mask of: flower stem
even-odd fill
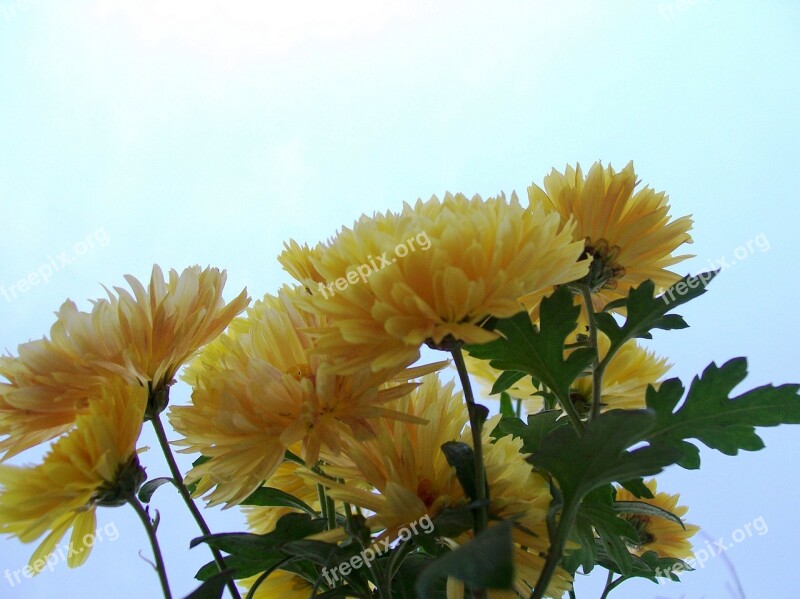
[[[585,430],[585,424],[578,413],[570,398],[558,392],[554,392],[561,408],[567,415],[579,435],[583,434]]]
[[[459,376],[468,410],[474,453],[476,494],[475,501],[482,504],[477,513],[474,530],[476,535],[485,530],[488,524],[488,514],[486,480],[483,460],[482,435],[483,419],[475,402],[465,363],[460,345],[456,345],[451,351]]]
[[[139,517],[147,533],[154,555],[156,568],[159,578],[165,599],[171,599],[172,596],[167,577],[166,570],[163,558],[157,538],[155,528],[147,512],[138,499],[133,495],[128,501]]]
[[[546,560],[544,569],[543,569],[532,593],[529,599],[542,599],[562,557],[565,545],[568,539],[569,533],[577,514],[580,503],[574,501],[567,511],[562,513],[559,520],[555,536],[551,544]]]
[[[609,596],[611,591],[621,584],[625,579],[624,575],[617,578],[617,579],[612,581],[612,574],[613,573],[609,572],[608,580],[605,589],[599,599],[605,599]]]
[[[589,325],[589,344],[594,352],[594,356],[592,372],[592,399],[590,417],[591,420],[599,416],[601,408],[601,387],[603,374],[606,362],[601,362],[599,354],[599,348],[597,336],[597,328],[595,314],[590,289],[586,286],[581,286],[581,293],[587,310]]]
[[[173,455],[159,414],[154,414],[151,419],[156,435],[172,476],[174,484],[201,531],[204,536],[211,535],[210,530],[190,494],[183,481],[183,477]],[[220,572],[226,569],[224,558],[218,549],[210,547],[215,562]],[[234,580],[228,580],[227,586],[233,599],[241,599]]]

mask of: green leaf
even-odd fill
[[[641,478],[636,478],[626,481],[620,482],[621,486],[638,498],[650,499],[654,497],[650,489],[646,486]]]
[[[685,530],[684,522],[677,516],[671,512],[655,505],[644,502],[632,501],[616,501],[614,504],[614,510],[621,513],[627,513],[662,518],[673,521],[679,525]]]
[[[559,417],[564,413],[559,410],[548,410],[529,415],[525,425],[519,418],[502,418],[492,432],[492,437],[496,439],[510,434],[523,440],[522,453],[532,453],[538,451],[544,437],[552,431],[568,424],[568,419]]]
[[[625,481],[658,473],[678,457],[678,452],[670,447],[659,448],[643,447],[627,452],[628,448],[644,439],[655,424],[656,418],[654,414],[644,410],[613,410],[602,414],[593,420],[583,435],[578,435],[573,427],[563,426],[556,428],[544,437],[538,449],[529,460],[536,466],[552,474],[558,482],[566,504],[579,501],[588,493],[597,487],[617,481]]]
[[[512,403],[511,397],[506,392],[502,392],[500,399],[500,413],[505,417],[514,418],[516,415],[514,407]]]
[[[584,573],[589,573],[597,561],[598,545],[617,564],[620,571],[628,573],[633,568],[628,543],[638,543],[639,537],[634,527],[614,510],[614,489],[612,485],[605,485],[588,493],[582,502],[576,518],[576,536],[583,549],[564,562],[571,562],[574,572],[578,565],[582,565]]]
[[[490,394],[493,395],[507,390],[517,382],[526,376],[525,372],[508,370],[510,371],[503,371],[499,376],[493,385]]]
[[[611,313],[603,311],[595,315],[597,327],[612,341],[609,353],[614,353],[618,347],[633,338],[652,338],[650,331],[655,328],[666,330],[687,328],[688,326],[680,315],[666,314],[674,308],[685,303],[705,293],[706,285],[716,276],[718,270],[701,274],[696,277],[687,275],[660,296],[655,296],[655,285],[651,280],[647,280],[638,287],[630,289],[625,302],[626,316],[624,324],[620,325]]]
[[[747,375],[747,362],[745,358],[735,358],[719,367],[713,362],[703,371],[702,375],[694,378],[684,402],[676,410],[685,390],[679,379],[671,379],[662,383],[657,391],[649,386],[646,395],[647,406],[656,413],[656,424],[646,437],[653,448],[673,448],[681,453],[678,464],[688,469],[698,468],[700,463],[698,448],[685,440],[694,439],[727,455],[736,455],[739,450],[755,451],[764,447],[763,440],[755,433],[755,428],[800,423],[800,384],[787,384],[779,386],[765,385],[731,398],[730,393]]]
[[[527,312],[521,312],[511,318],[498,320],[495,325],[495,329],[502,337],[486,344],[466,346],[467,351],[474,357],[491,361],[490,365],[498,370],[523,372],[532,376],[562,397],[566,397],[570,386],[577,376],[590,365],[594,357],[594,352],[590,347],[573,350],[564,360],[564,346],[567,336],[576,328],[580,307],[574,304],[573,297],[568,289],[561,287],[554,294],[542,300],[540,310],[540,330],[535,328]]]
[[[260,487],[244,500],[240,505],[245,505],[279,507],[289,507],[301,510],[313,517],[319,516],[318,512],[301,500],[279,489],[270,487]]]
[[[312,519],[307,514],[289,513],[278,519],[275,530],[267,534],[261,535],[246,533],[226,533],[209,535],[193,539],[189,547],[194,547],[203,542],[229,554],[225,564],[235,571],[236,578],[243,578],[261,573],[283,560],[289,555],[283,548],[285,544],[302,539],[316,533],[322,532],[326,527],[326,521],[320,518]],[[202,567],[195,577],[201,580],[205,580],[214,574],[216,566],[211,562]]]
[[[492,589],[511,589],[514,577],[513,566],[513,547],[510,524],[505,521],[480,533],[473,539],[451,552],[445,554],[434,561],[422,571],[416,584],[417,593],[421,599],[433,598],[432,588],[436,582],[451,576],[477,588]]]
[[[172,483],[173,479],[169,477],[161,477],[159,478],[153,479],[146,482],[142,485],[138,493],[138,497],[141,502],[145,504],[149,503],[155,491],[161,486],[167,483]]]
[[[221,599],[225,590],[227,583],[231,580],[232,574],[232,570],[225,570],[221,572],[217,572],[204,581],[200,586],[191,593],[184,599]]]
[[[284,544],[281,549],[287,553],[300,558],[307,559],[314,563],[325,566],[334,562],[330,561],[339,548],[338,545],[310,539],[295,540]]]
[[[448,441],[441,446],[441,450],[445,454],[448,464],[456,470],[456,475],[467,496],[473,501],[476,497],[475,462],[473,449],[464,442]]]
[[[652,551],[648,551],[640,557],[631,554],[631,570],[627,575],[623,575],[625,579],[638,578],[645,578],[653,582],[658,582],[658,578],[668,578],[674,581],[680,581],[676,573],[694,570],[687,563],[677,558],[664,558]],[[612,559],[601,549],[598,556],[598,564],[613,572],[623,574]]]
[[[416,589],[416,584],[422,572],[427,566],[433,562],[434,558],[418,553],[412,553],[405,558],[400,566],[395,573],[392,582],[392,599],[420,599]],[[446,596],[446,579],[442,578],[429,586],[429,596],[438,598]]]

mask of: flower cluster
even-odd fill
[[[361,218],[317,246],[289,240],[278,259],[295,281],[249,305],[246,290],[227,303],[222,299],[225,273],[196,267],[165,277],[156,265],[148,287],[127,276],[131,292],[117,287],[85,313],[69,300],[61,306],[49,337],[21,345],[17,356],[0,357],[0,455],[4,460],[39,444],[56,439],[40,465],[0,465],[0,531],[28,542],[44,537],[31,562],[44,560],[70,528],[75,543],[95,527],[95,508],[132,503],[148,529],[166,597],[170,590],[152,522],[144,508],[160,482],[145,481],[136,446],[143,423],[152,421],[173,477],[216,558],[197,574],[210,585],[216,570],[224,571],[233,597],[244,587],[251,597],[349,596],[388,599],[415,591],[425,597],[564,597],[576,577],[598,565],[620,574],[607,591],[633,575],[653,579],[683,569],[697,527],[682,521],[687,509],[646,478],[673,464],[696,468],[699,459],[690,438],[731,453],[754,448],[752,427],[799,421],[792,389],[768,398],[777,413],[722,414],[713,434],[691,424],[726,403],[690,389],[680,418],[673,413],[684,390],[677,381],[663,381],[670,364],[637,342],[655,328],[682,328],[682,317],[666,312],[704,292],[696,290],[667,305],[652,290],[679,282],[680,277],[667,269],[688,256],[674,253],[690,240],[691,217],[671,218],[666,194],[639,185],[632,163],[620,171],[596,163],[585,176],[579,165],[554,172],[529,188],[525,204],[514,193],[487,198],[450,193]],[[210,535],[193,500],[243,509],[252,534]],[[192,388],[188,403],[170,406],[168,420],[181,438],[172,443],[198,458],[184,478],[177,468],[159,419],[177,376]],[[462,386],[446,379],[448,360],[418,364],[424,347],[447,353]],[[475,400],[468,373],[482,381],[483,399],[501,398],[495,415]],[[711,366],[707,375],[737,377],[736,366]],[[409,524],[425,520],[433,528],[409,533]],[[397,251],[423,238],[421,251]],[[88,550],[69,562],[74,567],[86,560]],[[748,402],[763,401],[757,389]]]

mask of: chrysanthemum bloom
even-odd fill
[[[227,305],[221,297],[226,278],[225,272],[210,268],[190,267],[179,274],[172,269],[166,281],[159,266],[154,266],[149,285],[145,287],[133,277],[125,276],[134,294],[116,287],[117,296],[108,291],[108,299],[95,300],[91,312],[79,311],[72,301],[65,302],[57,314],[58,319],[51,329],[51,337],[20,345],[18,357],[0,357],[0,374],[10,382],[0,384],[0,435],[8,436],[0,444],[0,451],[6,450],[8,457],[69,430],[78,415],[86,410],[89,397],[112,376],[147,386],[153,398],[164,402],[164,393],[177,371],[200,347],[219,335],[233,318],[245,308],[249,301],[245,291]],[[150,407],[156,411],[164,405]]]
[[[628,514],[624,516],[636,529],[640,536],[640,543],[631,549],[635,555],[642,555],[648,551],[655,551],[660,557],[669,558],[687,559],[693,556],[692,547],[689,539],[699,531],[699,526],[685,523],[683,527],[672,519],[656,516],[648,516],[637,514]],[[635,501],[647,503],[667,511],[682,519],[688,510],[688,506],[678,506],[679,494],[669,494],[662,492],[657,492],[657,483],[654,479],[644,482],[654,496],[652,499],[636,498],[633,494],[622,488],[616,489],[616,501]]]
[[[304,330],[320,326],[320,318],[298,309],[295,303],[304,290],[283,288],[278,297],[268,295],[248,311],[248,317],[234,322],[229,331],[207,347],[183,376],[193,386],[192,405],[172,407],[169,417],[175,429],[186,438],[177,443],[186,447],[183,452],[197,452],[212,459],[190,470],[187,481],[204,479],[206,487],[217,486],[209,496],[211,504],[240,502],[274,473],[282,461],[286,449],[297,443],[302,445],[302,456],[310,466],[316,464],[323,450],[337,455],[345,438],[365,438],[375,434],[373,422],[380,416],[406,420],[416,419],[386,405],[413,390],[416,385],[408,380],[442,367],[443,363],[412,369],[401,369],[374,373],[368,370],[345,376],[335,374],[327,368],[324,356],[314,352],[315,342]]]
[[[418,200],[414,206],[406,204],[401,213],[362,217],[351,230],[346,228],[329,243],[314,250],[292,246],[279,258],[292,274],[314,271],[327,282],[321,284],[311,277],[300,281],[313,292],[307,299],[308,308],[331,319],[320,331],[319,350],[334,358],[336,371],[350,373],[368,367],[374,370],[411,364],[419,357],[420,346],[427,342],[438,347],[446,339],[467,343],[483,343],[497,336],[481,327],[488,317],[509,317],[522,309],[519,297],[585,276],[589,261],[577,262],[583,249],[583,241],[573,241],[573,224],[563,225],[557,214],[546,214],[543,207],[524,208],[514,195],[509,200],[503,195],[485,200],[448,194],[442,199]]]
[[[645,395],[648,385],[652,385],[657,389],[660,381],[668,371],[670,366],[666,358],[660,358],[640,345],[634,340],[630,340],[621,347],[610,361],[604,373],[600,399],[602,411],[617,409],[642,409],[646,407]],[[536,395],[539,391],[533,384],[531,377],[526,376],[510,387],[507,392],[511,397],[523,400],[523,406],[527,414],[536,413],[545,407],[542,398]],[[467,356],[465,360],[468,370],[479,383],[485,397],[499,399],[500,395],[490,395],[491,388],[501,373],[490,366],[489,361],[477,359]],[[569,394],[580,414],[590,407],[593,395],[593,387],[592,376],[580,376],[574,381]],[[605,357],[609,348],[608,338],[602,333],[598,332],[598,341],[601,360]]]
[[[291,572],[278,570],[271,573],[258,587],[253,595],[253,599],[273,599],[277,597],[284,599],[308,599],[313,588],[313,584],[300,576]],[[248,593],[260,576],[256,575],[251,577],[237,581],[244,593]]]
[[[395,422],[382,426],[376,438],[362,443],[348,443],[344,453],[354,462],[350,467],[325,467],[326,474],[345,480],[344,484],[324,480],[332,497],[375,513],[365,521],[371,528],[384,530],[380,537],[396,538],[400,530],[428,515],[432,519],[447,508],[466,505],[469,501],[440,448],[447,441],[459,441],[472,445],[470,429],[463,430],[469,416],[459,393],[454,393],[454,383],[441,384],[435,375],[425,377],[422,386],[398,402],[398,407],[429,422],[423,425]],[[500,518],[513,518],[518,525],[513,528],[514,550],[515,588],[526,597],[542,570],[548,546],[545,518],[551,499],[547,483],[535,473],[520,452],[523,440],[505,436],[492,444],[489,433],[497,422],[489,420],[486,424],[483,440],[486,477],[490,490],[490,514]],[[558,597],[571,586],[569,575],[560,569],[551,581],[550,594]],[[473,533],[469,532],[448,541],[455,545],[467,542]],[[366,481],[373,489],[357,489],[349,481]],[[334,539],[345,534],[341,530],[323,534],[319,537]],[[498,599],[506,595],[502,592],[490,591],[488,596]],[[450,585],[456,594],[460,587],[454,580]]]
[[[680,276],[666,269],[689,257],[685,255],[673,256],[673,252],[683,243],[691,243],[689,232],[693,220],[687,215],[671,221],[667,195],[647,186],[634,193],[637,181],[632,161],[619,173],[610,166],[605,168],[597,161],[585,177],[580,167],[567,166],[563,174],[554,169],[544,180],[544,190],[534,183],[527,189],[531,205],[543,205],[547,211],[558,213],[565,224],[574,218],[578,225],[573,229],[574,239],[585,243],[585,255],[594,259],[587,282],[599,296],[597,300],[600,307],[609,301],[627,296],[628,290],[651,278],[657,286],[666,287],[678,280]]]
[[[35,572],[41,571],[44,562],[67,532],[72,529],[70,548],[67,558],[70,567],[77,567],[86,561],[93,543],[88,542],[96,529],[96,507],[101,506],[114,506],[123,504],[133,496],[144,478],[136,454],[136,442],[140,433],[148,395],[146,389],[138,384],[129,385],[118,379],[107,384],[98,395],[89,399],[87,410],[76,418],[74,429],[55,442],[41,464],[31,467],[0,465],[0,533],[11,534],[27,544],[47,535],[32,555],[30,563]]]

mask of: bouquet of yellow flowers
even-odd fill
[[[654,331],[688,327],[674,309],[704,294],[716,271],[682,277],[668,269],[689,256],[675,254],[690,239],[691,217],[671,218],[666,194],[639,185],[632,163],[620,171],[595,163],[585,175],[580,166],[554,171],[528,190],[527,203],[503,194],[487,199],[448,194],[361,219],[315,247],[290,240],[278,260],[296,281],[251,304],[245,290],[228,303],[223,298],[225,271],[195,266],[166,275],[155,265],[147,287],[128,275],[130,290],[116,286],[84,312],[66,300],[48,337],[19,346],[18,355],[0,357],[0,455],[1,461],[40,444],[55,440],[40,464],[22,467],[0,463],[0,532],[38,544],[27,567],[37,573],[48,565],[61,538],[71,533],[69,566],[79,566],[89,558],[97,508],[131,505],[147,530],[165,598],[172,596],[150,503],[157,489],[168,483],[179,492],[201,531],[191,545],[207,544],[213,559],[196,574],[200,584],[189,598],[357,598],[394,599],[575,597],[574,578],[602,568],[608,579],[601,599],[629,578],[674,579],[690,568],[691,538],[699,528],[687,522],[678,495],[658,490],[654,477],[669,465],[700,468],[698,442],[728,455],[764,447],[754,428],[800,422],[799,385],[764,386],[730,397],[748,370],[744,357],[709,366],[685,388],[679,379],[665,379],[669,363],[638,343]],[[196,501],[243,508],[251,532],[211,534]],[[170,475],[148,480],[136,446],[144,425],[154,427]],[[171,444],[197,457],[188,473],[179,471],[161,414],[169,407],[168,421],[181,438]],[[178,377],[192,387],[189,405],[169,406],[169,394]],[[423,345],[443,353],[442,360],[419,364]],[[493,410],[478,402],[469,375],[479,382]],[[453,366],[458,382],[442,375]]]

